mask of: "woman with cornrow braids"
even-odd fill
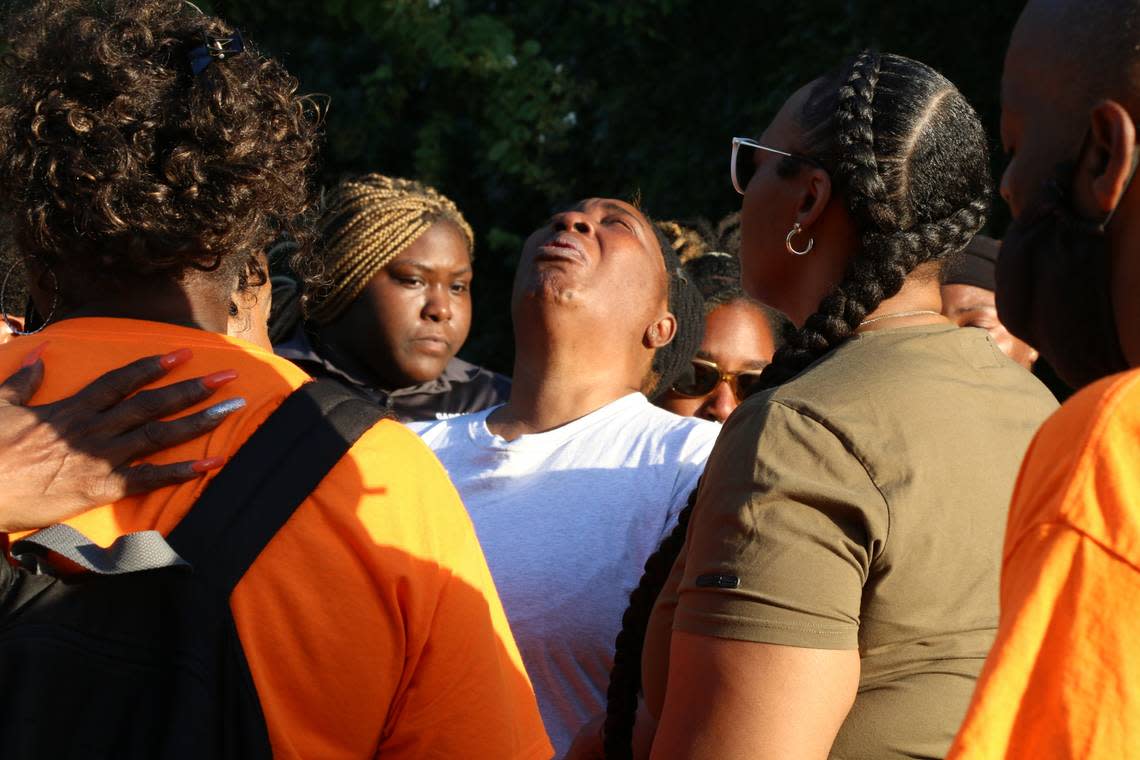
[[[649,559],[618,636],[604,735],[606,758],[631,757],[631,735],[638,734],[638,757],[671,758],[930,758],[944,755],[961,719],[997,626],[1000,553],[1005,514],[1020,459],[1035,429],[1056,405],[1042,385],[1003,355],[982,330],[959,330],[940,316],[938,269],[983,226],[990,189],[986,137],[975,113],[952,83],[924,64],[901,57],[864,52],[792,95],[758,141],[734,139],[732,178],[743,198],[741,260],[744,286],[751,295],[785,312],[798,327],[764,373],[764,389],[741,404],[722,429],[697,493],[660,551]],[[588,739],[582,736],[577,757],[589,756]]]

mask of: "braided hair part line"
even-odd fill
[[[799,117],[808,139],[807,153],[829,168],[837,194],[843,198],[859,235],[859,247],[842,279],[773,358],[761,377],[766,388],[784,383],[852,337],[862,321],[884,301],[899,294],[908,275],[924,263],[943,261],[961,250],[985,223],[990,191],[988,144],[978,117],[952,83],[926,65],[901,56],[863,51],[834,74],[818,80]]]

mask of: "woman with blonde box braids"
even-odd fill
[[[316,376],[330,376],[352,385],[404,421],[429,420],[483,409],[505,401],[510,387],[508,379],[455,357],[470,331],[473,232],[455,204],[436,190],[411,180],[369,174],[340,183],[325,195],[319,229],[323,267],[317,280],[305,284],[301,305],[306,319],[276,351]]]

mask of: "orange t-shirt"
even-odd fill
[[[1046,422],[1027,453],[1013,498],[1006,534],[1001,585],[1000,629],[976,689],[969,712],[949,758],[1120,758],[1140,756],[1140,369],[1102,380],[1077,394]]]
[[[552,753],[531,688],[469,518],[442,466],[413,433],[386,419],[365,433],[277,534],[236,587],[230,604],[266,719],[275,756],[289,758],[362,758],[380,754],[385,758],[549,758]],[[20,338],[0,347],[0,378],[9,376],[32,348],[46,340],[44,384],[31,403],[46,403],[74,393],[102,373],[144,356],[190,348],[194,359],[176,368],[161,384],[232,368],[240,375],[201,406],[241,395],[249,404],[208,435],[151,458],[160,463],[232,455],[270,413],[308,377],[291,363],[239,340],[195,329],[135,320],[86,318],[55,323],[35,337]],[[202,491],[209,477],[93,509],[67,522],[103,546],[127,532],[154,529],[168,534]]]

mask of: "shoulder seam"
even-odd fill
[[[1006,558],[1019,548],[1032,532],[1040,529],[1057,528],[1077,534],[1082,540],[1086,540],[1093,544],[1105,554],[1122,563],[1140,572],[1140,568],[1137,564],[1080,527],[1068,521],[1062,520],[1050,520],[1034,524],[1030,530],[1023,531],[1009,551],[1003,557],[1003,566]]]
[[[780,406],[796,414],[811,420],[829,432],[860,465],[864,471],[869,481],[882,500],[887,517],[887,533],[880,552],[880,556],[884,553],[890,538],[892,525],[892,516],[889,502],[878,485],[861,456],[855,451],[853,443],[822,418],[803,409],[798,409],[783,401],[773,398],[770,403]],[[877,562],[878,556],[872,558],[872,563]]]
[[[1113,417],[1112,413],[1119,405],[1121,397],[1140,381],[1140,372],[1134,376],[1110,385],[1107,393],[1097,400],[1093,413],[1093,424],[1088,427],[1079,443],[1079,452],[1073,461],[1073,476],[1069,479],[1059,503],[1060,515],[1068,515],[1070,502],[1074,495],[1091,475],[1091,469],[1087,466],[1090,459],[1094,457],[1099,447],[1097,443],[1102,437],[1105,429]],[[1013,543],[1019,543],[1025,535],[1040,523],[1034,522],[1013,539]]]

